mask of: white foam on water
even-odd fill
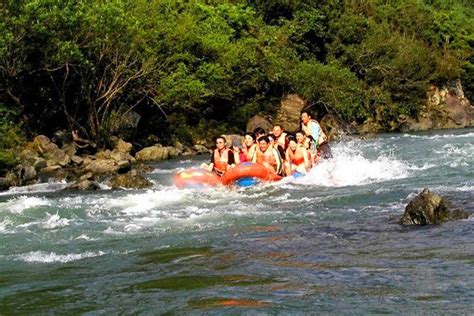
[[[362,185],[396,179],[402,179],[410,176],[409,168],[410,166],[406,163],[397,159],[391,155],[382,155],[375,159],[371,160],[363,156],[359,150],[347,146],[346,148],[340,147],[334,150],[334,158],[320,161],[306,176],[292,180],[291,182],[309,185],[318,185],[330,187],[338,187],[354,185]]]
[[[109,227],[102,232],[107,235],[112,235],[117,236],[124,235],[125,233],[114,229],[111,227]]]
[[[25,196],[20,196],[11,199],[4,203],[0,203],[0,212],[5,210],[11,213],[19,214],[26,210],[42,206],[50,206],[51,202],[47,199],[43,197]]]
[[[420,171],[430,169],[434,167],[437,167],[433,164],[429,163],[425,163],[420,167],[413,165],[408,166],[407,169],[413,171]]]
[[[53,192],[62,190],[68,186],[67,181],[51,181],[53,182],[41,183],[27,186],[17,187],[12,187],[6,191],[0,192],[0,196],[10,195],[14,195],[30,193],[36,193]]]
[[[159,169],[158,168],[154,169],[151,173],[152,174],[172,174],[176,173],[176,170],[174,169]]]
[[[135,194],[131,194],[115,199],[108,199],[108,208],[119,209],[121,213],[124,213],[130,215],[142,214],[161,206],[180,201],[187,196],[188,192],[174,189],[167,189],[158,191],[150,190],[144,193]]]
[[[82,234],[74,238],[74,240],[81,240],[92,241],[99,240],[96,238],[92,238],[85,234]]]
[[[464,138],[469,138],[474,137],[474,132],[468,132],[470,133],[460,134],[453,134],[433,135],[422,135],[408,134],[404,134],[401,136],[405,138],[424,139],[430,140],[441,139]],[[399,139],[396,136],[391,138],[392,139]]]
[[[186,197],[189,193],[187,190],[178,190],[174,188],[167,188],[163,190],[149,190],[144,193],[132,193],[119,197],[98,197],[82,202],[87,204],[86,213],[90,216],[101,216],[105,213],[111,214],[122,213],[128,215],[133,215],[142,214],[161,206],[180,201]]]
[[[46,218],[45,220],[41,222],[41,226],[46,229],[55,229],[55,228],[68,226],[70,224],[70,220],[65,218],[61,218],[58,214],[50,214],[48,213]]]
[[[10,228],[13,224],[13,222],[7,219],[5,219],[1,222],[0,223],[0,234],[10,234],[14,232],[14,231],[8,229],[9,226]]]
[[[33,251],[28,253],[22,254],[15,256],[15,260],[31,263],[52,263],[59,262],[63,263],[101,256],[106,253],[101,251],[95,252],[88,252],[76,254],[64,254],[66,255],[56,254],[55,252]]]

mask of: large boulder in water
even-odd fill
[[[440,224],[452,220],[465,219],[469,217],[469,213],[467,211],[458,209],[450,210],[450,205],[445,199],[437,194],[431,192],[425,187],[422,192],[407,204],[403,217],[399,220],[399,224],[407,226],[410,225],[419,225]]]
[[[95,181],[86,179],[84,180],[80,180],[75,183],[68,186],[65,190],[70,190],[93,191],[99,190],[101,189],[99,183],[98,183]]]
[[[283,97],[281,101],[281,104],[278,110],[275,118],[274,123],[282,126],[285,130],[290,131],[295,131],[299,129],[300,119],[300,113],[306,105],[306,102],[302,98],[295,94],[290,94]]]
[[[137,170],[132,170],[125,174],[115,176],[110,179],[108,183],[112,189],[121,188],[131,188],[140,189],[149,187],[153,184],[144,177],[142,173],[135,171]]]

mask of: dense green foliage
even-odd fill
[[[43,133],[50,135],[57,129],[77,130],[81,136],[105,145],[111,135],[119,135],[145,146],[148,135],[153,134],[164,143],[179,139],[188,143],[220,131],[242,131],[248,118],[259,112],[271,113],[283,94],[293,92],[303,95],[319,116],[330,111],[348,122],[359,124],[376,115],[384,129],[394,129],[399,115],[416,115],[429,84],[442,84],[461,77],[468,98],[474,96],[474,8],[471,1],[412,0],[404,1],[369,0],[365,1],[213,0],[89,0],[5,0],[0,6],[0,88],[2,111],[10,115],[0,121],[0,138],[13,140],[0,142],[0,161],[12,161],[2,153],[16,144],[21,126],[26,134]],[[136,128],[136,114],[141,117]]]

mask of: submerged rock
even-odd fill
[[[99,190],[101,189],[99,184],[95,181],[89,180],[81,180],[67,187],[65,190]]]
[[[121,188],[131,188],[140,189],[149,187],[153,184],[140,173],[135,170],[133,170],[125,174],[115,176],[110,179],[108,183],[112,189]]]
[[[452,220],[465,219],[469,217],[469,213],[467,211],[458,209],[450,210],[450,205],[445,199],[437,194],[431,192],[425,187],[422,192],[407,204],[403,217],[399,220],[399,224],[407,226],[410,225],[419,225],[440,224]]]

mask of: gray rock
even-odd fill
[[[72,155],[74,156],[71,156],[71,161],[78,166],[82,165],[82,164],[84,161],[85,160],[81,157],[76,155]]]
[[[37,177],[37,173],[34,167],[33,167],[29,165],[20,165],[18,172],[19,179],[20,179],[22,184],[25,184],[31,181],[31,180],[35,180]]]
[[[42,169],[46,168],[48,166],[46,160],[42,158],[36,158],[33,164],[33,166],[37,172],[41,170]]]
[[[422,192],[409,202],[405,209],[403,217],[399,220],[399,224],[406,226],[411,225],[419,225],[440,224],[450,220],[465,219],[469,217],[469,213],[467,211],[458,209],[454,210],[449,210],[449,203],[447,203],[445,199],[438,195],[431,192],[425,187]]]
[[[156,145],[144,148],[137,153],[135,157],[137,161],[159,161],[168,159],[173,158],[179,155],[179,150],[173,147],[169,146],[164,147],[160,145]]]
[[[51,165],[57,164],[63,167],[67,166],[71,161],[70,156],[68,155],[62,150],[58,148],[54,148],[45,153],[44,156],[48,161],[54,162],[49,164]]]
[[[70,157],[76,154],[77,152],[77,148],[75,144],[70,143],[68,144],[64,144],[61,148],[62,152],[63,151]]]
[[[117,172],[120,173],[125,173],[131,170],[131,165],[130,161],[126,160],[121,160],[123,161],[118,161],[117,164],[118,168]]]
[[[89,180],[81,180],[67,187],[66,190],[99,190],[101,189],[99,184],[97,182]]]
[[[351,129],[351,127],[343,122],[334,115],[328,114],[321,119],[320,124],[323,130],[327,136],[330,141],[338,140],[342,139],[346,135],[355,133],[355,130]]]
[[[6,178],[2,177],[0,177],[0,191],[4,191],[9,189],[10,185]]]
[[[131,143],[126,142],[121,139],[118,139],[115,144],[115,146],[114,150],[118,151],[119,152],[129,154],[133,147]]]
[[[204,155],[210,154],[211,151],[206,147],[203,145],[202,145],[197,144],[193,146],[192,149],[195,154],[201,155],[206,154]]]
[[[247,124],[246,130],[252,132],[253,132],[255,128],[260,127],[264,129],[267,133],[273,129],[273,124],[267,119],[261,116],[257,115],[256,115],[250,119]],[[286,128],[285,126],[282,127]]]
[[[277,112],[274,122],[276,124],[280,124],[285,130],[293,132],[299,129],[300,112],[302,111],[306,104],[306,103],[302,98],[295,94],[290,94],[283,97],[281,101],[281,104]],[[253,129],[251,130],[247,128],[248,131],[253,131]]]
[[[62,169],[62,167],[58,165],[51,165],[53,166],[49,166],[41,169],[40,172],[43,173],[52,173],[57,172],[57,171]]]
[[[116,163],[115,160],[111,159],[97,159],[92,161],[87,165],[83,169],[87,172],[91,172],[96,175],[112,174],[116,172],[119,168]]]
[[[84,174],[79,178],[79,182],[86,180],[93,180],[94,178],[94,174],[92,172],[88,172]]]
[[[149,187],[153,184],[148,180],[140,173],[135,170],[132,170],[126,174],[118,175],[111,178],[108,183],[112,189],[121,188],[131,188],[140,189]]]

